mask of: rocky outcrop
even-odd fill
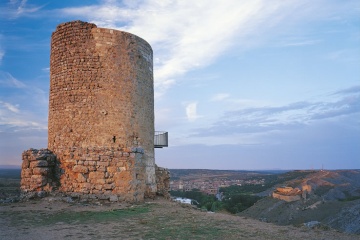
[[[277,188],[272,194],[272,197],[275,198],[289,202],[301,200],[302,194],[303,193],[300,189],[296,188],[288,187],[279,187],[281,188]]]

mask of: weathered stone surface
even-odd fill
[[[49,165],[47,161],[45,160],[37,160],[35,161],[31,161],[30,164],[30,168],[43,167],[47,167]]]
[[[72,169],[73,172],[78,173],[86,173],[88,172],[88,168],[84,166],[79,165],[75,165]]]
[[[132,34],[111,29],[97,28],[95,24],[78,21],[59,24],[51,38],[49,111],[48,128],[48,149],[31,149],[23,153],[21,190],[26,191],[48,192],[56,189],[65,195],[78,194],[85,198],[91,196],[112,201],[143,201],[144,197],[156,195],[157,189],[156,179],[166,182],[165,171],[161,170],[161,177],[157,178],[155,174],[154,149],[154,100],[152,50],[147,42]],[[162,188],[161,192],[165,194],[166,183],[158,185]]]
[[[157,194],[165,197],[166,198],[170,198],[169,189],[170,191],[170,173],[167,169],[156,166],[156,174],[157,190]]]
[[[49,168],[43,167],[36,167],[34,168],[33,169],[33,174],[36,175],[44,175],[44,176],[48,175],[49,171],[50,172]]]
[[[57,155],[66,171],[70,165],[97,166],[96,171],[106,172],[113,158],[128,157],[133,157],[137,154],[142,154],[144,176],[143,185],[156,190],[153,143],[154,139],[154,108],[152,50],[149,44],[142,39],[129,33],[110,29],[98,28],[94,24],[78,21],[59,24],[52,35],[50,67],[50,84],[48,148]],[[71,148],[89,148],[89,153],[64,153],[63,149]],[[96,152],[96,148],[107,148],[106,152]],[[68,181],[63,176],[61,179],[62,185],[66,185]],[[121,149],[115,153],[112,148]],[[69,159],[79,161],[75,163]],[[76,166],[75,171],[79,172]],[[81,159],[76,158],[81,155]],[[72,176],[71,172],[68,176]]]
[[[110,195],[110,196],[109,198],[110,202],[115,202],[119,200],[118,196],[114,195]]]
[[[52,191],[52,189],[58,185],[58,181],[55,172],[55,161],[56,157],[49,150],[45,149],[39,149],[41,150],[33,149],[29,149],[31,150],[24,151],[22,155],[23,159],[22,169],[21,174],[21,190],[24,195],[28,198],[36,197],[42,197],[46,195],[46,192]],[[36,194],[29,194],[32,190]],[[41,159],[43,160],[36,160]]]

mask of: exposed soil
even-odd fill
[[[161,198],[141,204],[134,205],[123,203],[89,203],[65,202],[60,198],[53,198],[49,197],[39,200],[33,200],[26,202],[0,204],[0,239],[133,239],[256,239],[359,239],[359,235],[341,233],[331,229],[311,229],[306,227],[280,226],[252,219],[221,213],[212,213],[202,212],[188,205],[168,201]]]

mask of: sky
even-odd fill
[[[28,148],[47,148],[47,126],[49,83],[49,63],[51,35],[58,24],[74,20],[80,20],[94,23],[99,27],[112,28],[136,34],[151,44],[154,54],[155,130],[169,132],[169,147],[154,151],[157,165],[168,168],[257,170],[264,169],[360,169],[360,1],[356,0],[178,0],[84,0],[80,1],[70,0],[55,1],[37,0],[1,0],[0,5],[0,165],[21,165],[21,152]]]

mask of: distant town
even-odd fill
[[[187,170],[171,170],[170,191],[192,191],[193,189],[197,189],[202,192],[211,195],[216,195],[221,187],[228,187],[234,185],[240,186],[249,185],[265,185],[265,178],[259,178],[260,174],[252,172],[236,171],[222,171],[220,170],[215,172],[213,169],[211,173],[207,173],[206,170],[198,170],[199,172],[195,174],[193,172],[194,170],[187,172],[189,173],[183,172]],[[191,172],[192,174],[188,174]]]

